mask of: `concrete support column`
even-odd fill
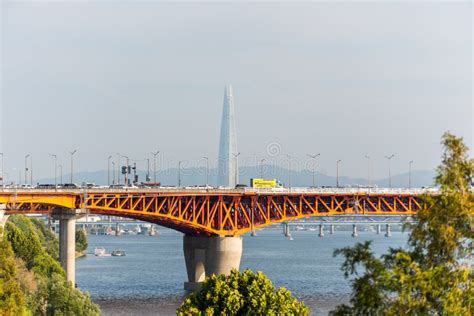
[[[353,224],[353,228],[352,237],[357,237],[358,235],[357,231],[357,227],[356,224]]]
[[[59,244],[60,250],[59,257],[61,265],[66,272],[66,279],[71,282],[75,286],[75,230],[76,218],[64,218],[59,220]]]
[[[378,235],[379,234],[381,233],[381,225],[379,224],[377,224],[377,231],[376,229]]]
[[[386,232],[385,237],[390,237],[391,235],[391,226],[390,224],[386,224]]]
[[[59,220],[59,255],[60,263],[66,273],[66,278],[75,288],[75,243],[76,219],[82,217],[86,210],[64,209],[54,210],[53,215],[54,220]]]
[[[291,237],[290,227],[289,227],[288,223],[285,223],[284,229],[284,233],[285,237]]]
[[[324,235],[324,227],[321,223],[319,226],[319,237],[323,237]]]
[[[334,224],[331,224],[330,227],[329,233],[332,234],[334,234],[335,228]]]
[[[199,289],[206,276],[222,274],[228,275],[232,269],[239,269],[242,252],[242,239],[240,236],[236,237],[205,237],[183,236],[183,248],[188,278],[188,282],[184,282],[184,289],[190,291],[195,291]]]

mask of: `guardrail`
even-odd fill
[[[15,193],[33,193],[42,192],[49,193],[53,192],[66,193],[106,192],[117,193],[148,193],[152,192],[163,193],[199,193],[206,194],[213,193],[217,194],[228,193],[255,193],[268,194],[272,193],[293,194],[303,193],[304,194],[363,194],[406,194],[410,195],[433,194],[439,191],[435,188],[418,188],[414,189],[398,188],[312,188],[301,187],[289,188],[213,188],[179,187],[142,188],[141,188],[88,188],[66,189],[60,188],[54,189],[18,188],[3,188],[0,192]]]

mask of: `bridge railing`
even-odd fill
[[[125,188],[121,189],[113,188],[62,189],[64,188],[52,189],[18,189],[6,188],[0,191],[6,193],[49,193],[53,192],[78,194],[88,192],[132,193],[134,192],[141,193],[150,193],[154,192],[163,193],[188,193],[199,194],[254,193],[269,194],[273,193],[290,194],[300,193],[305,194],[365,194],[392,194],[409,195],[432,194],[437,193],[439,189],[433,188],[413,188],[411,189],[405,188],[337,188],[333,187],[329,188],[315,188],[305,187],[283,188],[214,188],[178,187],[164,187],[162,188]]]

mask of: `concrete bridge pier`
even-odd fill
[[[385,237],[390,237],[391,235],[391,226],[390,224],[386,224],[386,232]]]
[[[288,224],[289,223],[285,223],[284,229],[284,233],[285,237],[286,237],[290,238],[291,236],[290,228]]]
[[[379,224],[377,224],[377,231],[376,229],[377,234],[380,234],[381,232],[381,225]]]
[[[79,209],[60,209],[54,211],[52,215],[55,220],[59,220],[59,261],[66,273],[66,278],[75,288],[75,243],[76,221],[79,218],[85,215],[85,210]]]
[[[324,235],[324,227],[321,223],[319,226],[319,237],[323,237]]]
[[[355,224],[353,224],[353,228],[352,237],[356,237],[358,236],[357,229],[357,225]]]
[[[242,252],[242,239],[240,236],[232,237],[220,237],[216,236],[210,237],[198,237],[185,235],[183,238],[183,248],[188,278],[188,282],[184,282],[184,289],[190,291],[195,291],[199,289],[206,276],[222,274],[228,275],[232,269],[239,269]]]
[[[329,233],[332,234],[334,234],[335,228],[334,224],[331,224],[330,227]]]

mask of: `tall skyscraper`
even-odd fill
[[[218,172],[218,177],[217,182],[219,186],[234,187],[238,182],[238,155],[236,133],[235,117],[234,110],[233,93],[231,85],[227,85],[225,88],[223,106],[219,147]]]

